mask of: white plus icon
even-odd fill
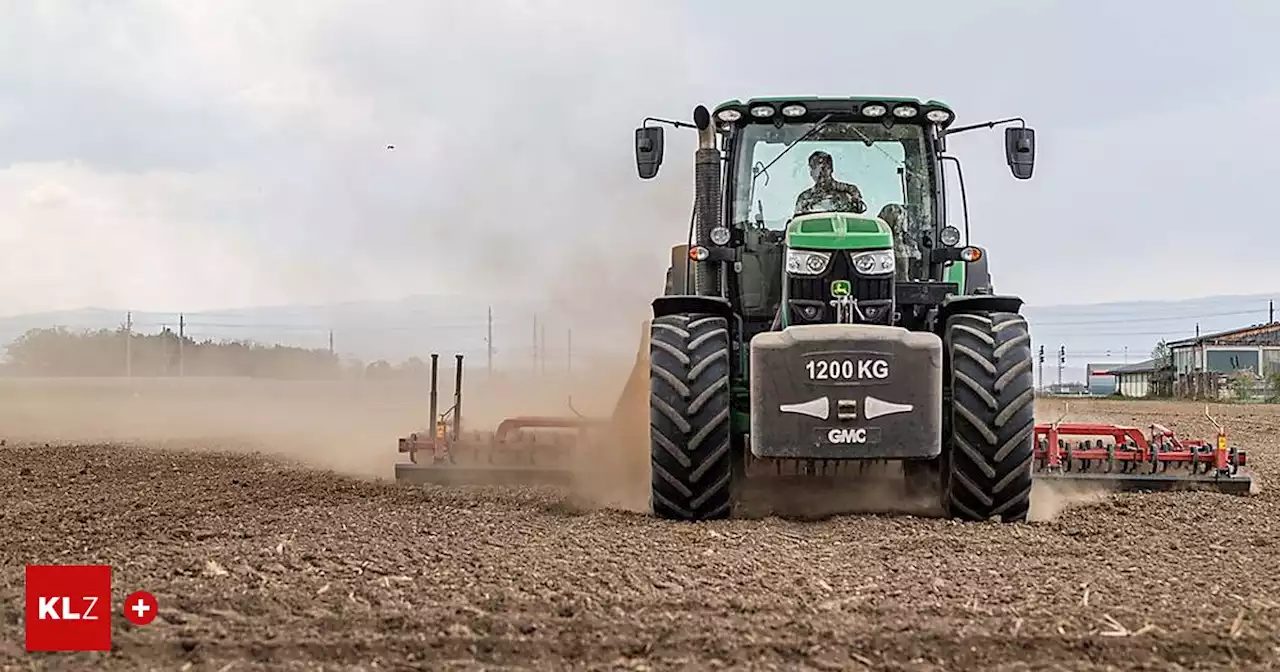
[[[131,607],[131,608],[137,615],[139,619],[142,619],[150,608],[142,599],[139,599],[136,604]]]
[[[126,596],[124,601],[125,607],[123,612],[126,619],[135,625],[147,625],[158,615],[154,613],[158,608],[156,600],[152,594],[145,591],[136,591]]]

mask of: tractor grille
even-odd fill
[[[831,299],[831,283],[836,280],[845,279],[851,282],[854,297],[860,302],[888,302],[889,309],[880,311],[879,319],[870,320],[875,323],[887,323],[893,319],[891,308],[895,290],[893,276],[873,277],[860,276],[854,269],[848,252],[840,251],[834,253],[826,272],[821,276],[816,277],[788,276],[792,324],[823,323],[834,321],[834,309],[828,304]],[[818,310],[818,315],[812,317],[814,308]],[[809,310],[801,312],[802,307]]]

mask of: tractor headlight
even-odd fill
[[[952,119],[952,115],[949,111],[940,109],[932,109],[926,115],[926,117],[929,121],[940,124],[947,123]]]
[[[731,237],[731,231],[726,227],[722,226],[718,226],[711,229],[709,233],[709,238],[713,244],[721,246],[727,245],[730,241]]]
[[[788,273],[799,275],[819,275],[827,269],[831,256],[831,252],[824,252],[788,249],[786,259],[786,269]]]
[[[861,109],[861,114],[870,117],[880,117],[885,115],[887,111],[886,106],[878,103],[864,105]]]
[[[939,238],[943,245],[950,247],[956,246],[960,241],[961,235],[959,230],[953,226],[946,226],[939,232]]]
[[[895,267],[895,262],[892,250],[879,250],[852,254],[852,260],[855,270],[861,274],[874,275],[892,273]]]

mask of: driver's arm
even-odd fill
[[[807,202],[811,193],[812,189],[806,189],[798,194],[795,204],[794,210],[794,214],[802,214],[803,210],[807,208]]]
[[[849,193],[854,202],[854,212],[857,214],[862,214],[866,212],[867,206],[858,187],[850,182],[845,185],[847,193]]]

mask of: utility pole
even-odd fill
[[[1269,302],[1269,323],[1275,323],[1275,318],[1274,299]]]
[[[335,356],[334,335],[333,328],[328,329],[328,353],[330,356],[329,364],[332,368],[330,370],[332,376],[338,378],[342,378],[341,363],[340,359]]]
[[[1038,388],[1043,392],[1044,388],[1043,377],[1043,370],[1045,359],[1045,349],[1043,344],[1039,345],[1038,362],[1038,375],[1039,381]]]
[[[185,315],[180,313],[179,326],[179,341],[178,345],[179,375],[180,378],[185,377],[184,348],[185,334]]]
[[[1065,351],[1065,345],[1060,346],[1058,361],[1058,375],[1057,380],[1060,392],[1061,391],[1062,379],[1066,356]]]
[[[487,331],[487,377],[491,382],[493,375],[493,358],[494,354],[493,333],[493,313],[492,306],[488,306]]]
[[[126,322],[126,377],[131,379],[132,375],[132,314],[131,311],[127,313]]]
[[[533,365],[533,373],[536,374],[538,370],[538,318],[535,313],[533,320],[533,353],[532,357]]]
[[[540,341],[539,350],[540,372],[541,375],[545,375],[546,371],[546,345],[545,322],[540,326],[539,343]]]

